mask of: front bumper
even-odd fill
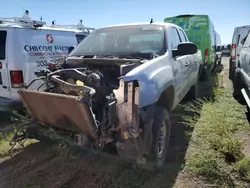
[[[90,95],[86,94],[80,97],[76,96],[67,95],[51,93],[46,92],[42,92],[27,90],[19,90],[18,92],[21,99],[33,119],[37,120],[37,122],[41,122],[45,125],[51,126],[71,131],[77,133],[85,133],[92,137],[92,138],[96,138],[97,135],[96,130],[97,126],[96,125],[95,118],[89,105],[89,96]]]

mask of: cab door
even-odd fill
[[[185,55],[182,56],[172,57],[172,65],[174,80],[176,97],[174,103],[175,104],[179,103],[184,97],[189,90],[190,89],[189,74],[189,61],[187,56]],[[177,46],[181,43],[181,39],[178,32],[176,28],[172,27],[171,26],[170,31],[168,36],[168,40],[170,41],[169,51],[171,51],[173,49],[177,49]]]
[[[246,74],[243,74],[245,82],[249,88],[250,86],[250,31],[247,37],[240,53],[240,55],[239,59],[241,70]]]
[[[10,98],[10,84],[9,80],[8,65],[7,51],[8,47],[7,40],[7,30],[4,30],[0,29],[0,98]]]
[[[196,59],[195,60],[194,55],[185,55],[185,59],[187,63],[188,61],[188,65],[187,69],[188,73],[187,74],[187,78],[189,78],[188,84],[190,88],[191,87],[196,83],[197,70],[198,66],[197,68],[198,63]],[[178,29],[179,35],[181,39],[181,42],[188,42],[188,41],[187,37],[182,29]]]

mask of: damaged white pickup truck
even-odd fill
[[[20,97],[28,112],[28,122],[25,127],[29,138],[41,138],[41,129],[52,128],[57,134],[69,136],[75,144],[85,147],[89,146],[100,149],[114,148],[118,156],[136,159],[138,166],[147,169],[157,169],[162,166],[165,161],[170,134],[170,113],[182,100],[187,94],[194,98],[198,96],[198,84],[201,61],[201,54],[194,43],[189,42],[185,32],[178,26],[168,23],[138,23],[133,24],[113,26],[97,29],[84,39],[69,55],[65,62],[55,67],[51,65],[48,72],[41,73],[39,79],[43,79],[47,89],[41,91],[34,91],[27,89],[18,90]]]

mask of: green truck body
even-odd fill
[[[213,69],[215,65],[216,57],[216,31],[214,30],[214,26],[208,15],[195,15],[187,14],[185,15],[181,15],[170,17],[165,18],[163,22],[171,23],[175,24],[183,28],[187,35],[189,39],[189,41],[194,42],[201,51],[202,55],[202,59],[203,73],[211,72]]]

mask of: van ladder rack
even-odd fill
[[[95,28],[87,27],[82,24],[82,20],[80,20],[80,22],[76,25],[59,25],[55,24],[55,21],[52,21],[52,23],[51,27],[57,28],[70,29],[75,29],[83,31],[90,33],[91,31],[95,30]]]
[[[29,12],[30,11],[26,10],[23,16],[24,17],[18,17],[4,18],[0,18],[0,22],[9,23],[15,23],[21,25],[27,25],[36,27],[40,27],[47,24],[46,23],[46,22],[39,20],[31,20],[31,18],[29,16]]]

